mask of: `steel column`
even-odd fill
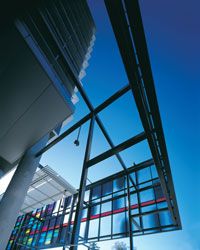
[[[88,172],[88,168],[87,163],[89,160],[91,151],[92,141],[94,126],[94,116],[93,116],[90,122],[89,130],[86,148],[85,153],[81,178],[79,191],[78,196],[78,202],[77,204],[75,217],[73,229],[72,233],[71,244],[70,250],[76,250],[77,248],[79,237],[80,228],[82,213],[84,198],[86,187],[87,178]]]
[[[130,190],[129,177],[128,173],[126,177],[127,181],[127,192],[128,208],[128,221],[129,231],[128,229],[129,233],[129,236],[130,250],[134,250],[133,240],[132,229],[132,224],[131,209],[131,205]]]

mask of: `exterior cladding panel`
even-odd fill
[[[88,65],[88,61],[94,44],[95,36],[95,25],[88,6],[86,0],[78,0],[74,1],[70,0],[61,0],[55,1],[50,0],[46,1],[43,1],[36,7],[29,10],[19,18],[20,22],[23,24],[29,35],[31,35],[35,42],[42,52],[52,69],[59,77],[66,91],[69,91],[70,96],[74,97],[75,87],[69,73],[69,66],[76,78],[82,79],[85,74],[85,69]]]

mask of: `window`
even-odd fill
[[[122,208],[125,208],[125,201],[123,196],[122,198],[120,198],[113,200],[113,212],[116,212],[114,211]]]
[[[125,179],[124,177],[120,177],[122,178],[115,179],[113,182],[113,192],[116,192],[121,190],[124,189]]]
[[[113,217],[113,234],[119,234],[119,233],[121,234],[126,232],[126,227],[125,212],[124,213],[114,214]]]
[[[102,196],[104,196],[108,195],[112,193],[112,182],[110,182],[112,181],[108,182],[104,184],[103,183],[102,190]]]
[[[88,238],[94,238],[98,237],[99,222],[99,219],[94,219],[96,220],[91,220],[89,223],[89,231]]]
[[[111,216],[105,216],[107,217],[103,217],[101,218],[100,229],[100,236],[104,236],[112,234],[111,233]]]

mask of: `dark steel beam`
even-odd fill
[[[106,108],[107,107],[112,103],[122,96],[130,90],[130,86],[129,84],[124,87],[111,96],[98,106],[91,112],[81,119],[67,130],[60,135],[54,140],[42,149],[36,154],[36,158],[37,157],[44,153],[48,150],[66,137],[77,129],[82,125],[87,122],[91,118],[93,114],[96,115]]]
[[[133,222],[133,223],[137,225],[138,223],[134,220],[136,219],[132,218],[131,211],[131,204],[130,189],[129,176],[128,173],[126,177],[127,183],[127,193],[128,209],[128,225],[129,231],[128,229],[129,234],[130,250],[134,250],[133,238],[132,227],[132,220]],[[140,227],[137,228],[140,230]]]
[[[174,187],[172,177],[169,160],[165,141],[159,109],[154,83],[151,66],[149,56],[145,35],[144,28],[142,22],[142,18],[139,4],[138,0],[124,0],[127,13],[130,25],[130,27],[136,50],[139,63],[143,78],[143,80],[148,100],[153,118],[159,145],[167,174],[170,191],[170,195],[175,205],[175,211],[177,219],[179,226],[181,226],[180,216],[179,214],[175,191],[174,192]]]
[[[127,174],[126,171],[123,170],[119,172],[109,176],[105,178],[98,181],[94,182],[91,184],[87,185],[87,188],[86,189],[88,190],[93,187],[98,185],[103,184],[107,182],[121,177],[126,175]],[[131,173],[139,170],[144,168],[152,166],[154,163],[153,159],[148,159],[150,160],[147,160],[138,164],[134,164],[136,165],[129,167],[131,168],[127,168],[127,172],[130,174]]]
[[[90,167],[114,155],[115,155],[120,152],[142,141],[146,139],[146,136],[144,132],[141,133],[127,140],[122,143],[121,143],[113,148],[95,157],[88,161],[87,166]]]
[[[142,77],[138,69],[138,65],[131,36],[130,35],[129,26],[122,1],[118,0],[113,1],[111,0],[105,0],[106,6],[115,35],[121,55],[127,74],[132,90],[136,105],[144,128],[153,158],[155,163],[162,187],[165,196],[173,219],[174,224],[177,224],[176,217],[171,201],[166,179],[163,172],[163,168],[162,161],[158,147],[157,143],[157,139],[155,135],[154,129],[154,125],[152,120],[151,113],[144,89],[143,83],[141,80]]]
[[[79,239],[80,226],[81,222],[83,205],[84,201],[84,197],[86,188],[86,186],[88,171],[87,162],[89,161],[91,150],[93,134],[95,117],[93,116],[90,122],[89,132],[88,135],[86,147],[84,160],[83,165],[82,173],[80,182],[80,186],[78,196],[78,202],[76,208],[75,218],[74,223],[73,230],[71,238],[71,245],[70,250],[77,250],[78,243]]]

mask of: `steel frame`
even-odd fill
[[[74,131],[90,120],[90,124],[81,177],[78,193],[78,202],[76,206],[76,211],[73,229],[71,236],[70,247],[71,250],[76,250],[79,243],[79,235],[81,220],[81,213],[83,208],[88,206],[90,210],[90,204],[84,201],[84,193],[95,185],[101,184],[116,177],[127,176],[127,190],[128,206],[129,226],[130,248],[133,250],[132,229],[132,222],[138,228],[138,232],[149,231],[143,228],[141,218],[143,215],[151,213],[158,213],[158,210],[146,213],[141,211],[141,201],[138,199],[138,208],[139,212],[136,216],[131,214],[130,194],[138,193],[142,190],[138,184],[136,175],[136,182],[131,178],[130,174],[144,168],[155,164],[159,176],[159,180],[170,212],[172,217],[174,228],[181,229],[181,223],[175,194],[167,151],[156,95],[144,31],[138,0],[105,0],[106,7],[118,45],[125,68],[129,82],[129,84],[124,87],[102,103],[98,107],[94,108],[83,88],[81,83],[76,77],[68,62],[67,64],[68,72],[70,76],[90,111],[86,116],[81,119],[36,154],[37,157],[45,152],[69,135]],[[129,91],[131,91],[133,95],[140,117],[144,130],[145,131],[115,146],[98,115],[103,110]],[[89,168],[114,155],[115,155],[122,167],[122,171],[109,177],[86,186],[87,176]],[[124,150],[146,139],[147,139],[153,158],[140,164],[127,167],[124,162],[119,153]],[[93,136],[93,130],[95,121],[97,123],[107,141],[112,148],[90,160],[90,154]],[[67,62],[66,52],[60,47],[63,56]],[[139,217],[140,225],[135,221],[135,217]],[[130,188],[134,188],[134,191]]]
[[[130,174],[127,175],[124,170],[94,183],[90,184],[85,187],[85,191],[90,191],[90,196],[88,201],[86,200],[83,204],[83,209],[87,209],[88,212],[81,218],[81,223],[86,222],[85,234],[83,238],[79,236],[78,244],[86,245],[92,241],[106,240],[106,238],[125,237],[130,237],[130,243],[133,244],[131,235],[135,236],[152,233],[152,229],[156,233],[168,230],[176,230],[177,226],[170,224],[163,224],[159,221],[155,229],[155,225],[150,228],[144,227],[142,223],[144,217],[151,215],[154,215],[159,218],[159,214],[163,212],[169,212],[165,198],[162,193],[161,198],[157,197],[155,188],[160,186],[159,177],[155,177],[151,173],[151,177],[147,177],[146,181],[136,181],[138,189],[136,190],[132,183],[125,181],[122,188],[114,192],[114,187],[112,187],[112,195],[107,194],[103,195],[104,186],[108,183],[115,183],[112,181],[118,180],[122,178],[127,180],[132,174],[136,175],[145,169],[151,172],[152,167],[154,167],[154,163],[152,159],[150,159],[128,169]],[[75,247],[71,242],[74,234],[70,226],[64,226],[63,218],[68,214],[68,221],[67,225],[74,225],[75,221],[72,217],[79,205],[75,204],[76,200],[75,194],[71,206],[67,208],[61,206],[62,202],[59,205],[59,209],[49,215],[47,211],[41,213],[43,224],[37,230],[39,234],[44,233],[43,228],[48,224],[47,232],[52,229],[52,222],[50,228],[50,221],[54,218],[54,229],[57,224],[57,220],[61,217],[61,221],[59,225],[60,231],[58,239],[56,241],[52,241],[50,245],[45,246],[44,244],[40,247],[45,248],[54,247],[58,246]],[[109,216],[113,218],[114,214],[119,214],[121,213],[126,213],[131,220],[127,219],[127,232],[118,234],[112,231],[110,235],[102,236],[102,231],[100,227],[98,230],[98,234],[95,238],[91,238],[88,230],[92,231],[88,227],[91,221],[97,219],[101,225],[101,219]],[[107,203],[116,204],[117,201],[123,199],[125,204],[119,211],[112,207],[111,211],[103,212],[100,208],[100,214],[93,215],[93,208],[100,206],[101,209]],[[28,237],[25,233],[27,229],[33,228],[33,224],[29,224],[29,221],[25,220],[20,231],[20,238],[21,236],[21,231],[26,237],[26,242],[15,240],[16,244],[11,249],[15,249],[16,245],[22,244],[26,246]],[[134,200],[133,204],[133,197],[137,196],[139,198],[143,198],[143,191],[149,191],[153,192],[156,200],[138,201]],[[93,190],[101,185],[100,197],[93,198]],[[60,243],[60,238],[62,234],[64,227],[66,227],[64,243]],[[37,226],[38,219],[35,215],[27,214],[28,217],[32,217],[36,219],[35,222]],[[114,226],[113,221],[111,224],[113,229]],[[132,225],[136,226],[135,227],[133,232]],[[46,232],[45,241],[48,235]],[[158,207],[158,204],[164,204],[162,205]],[[37,237],[37,241],[41,238]],[[139,219],[138,223],[136,220]]]

